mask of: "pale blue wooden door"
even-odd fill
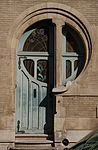
[[[46,98],[46,103],[48,103],[47,92],[47,82],[48,78],[47,74],[48,66],[48,56],[39,57],[33,56],[18,56],[17,74],[17,101],[16,105],[17,109],[17,117],[16,121],[17,125],[17,130],[18,132],[29,133],[44,133],[44,129],[46,124],[46,113],[47,109],[45,105],[45,100]]]
[[[53,102],[52,89],[54,85],[54,43],[53,39],[54,35],[54,26],[51,21],[52,20],[45,20],[47,21],[42,21],[31,27],[26,30],[21,37],[19,43],[18,42],[17,52],[16,57],[17,55],[17,78],[16,85],[17,83],[16,94],[16,132],[19,133],[52,133],[53,129]]]

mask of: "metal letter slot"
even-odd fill
[[[36,89],[34,89],[34,98],[36,98]]]

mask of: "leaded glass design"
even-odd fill
[[[23,62],[24,65],[29,74],[33,77],[34,77],[34,61],[29,59],[25,59]]]
[[[48,37],[49,31],[48,30],[50,29],[46,28],[39,28],[41,29],[36,28],[35,30],[34,28],[32,32],[26,40],[24,44],[23,51],[38,52],[47,52],[48,50]]]
[[[46,64],[48,64],[47,60],[38,60],[37,65],[37,80],[39,80],[39,81],[47,83],[48,81],[47,77],[47,73],[48,65]]]

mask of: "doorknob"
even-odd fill
[[[36,89],[34,89],[34,98],[36,98]]]

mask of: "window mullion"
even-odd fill
[[[34,66],[34,78],[37,79],[37,58],[34,63],[35,63]]]
[[[62,85],[62,57],[61,59],[62,53],[62,26],[64,25],[64,21],[62,21],[58,19],[54,19],[54,23],[56,24],[56,41],[55,56],[55,69],[56,67],[55,74],[55,78],[56,76],[55,83],[56,88],[57,87]]]
[[[74,75],[74,60],[72,58],[71,62],[72,68],[72,74],[70,75]]]

